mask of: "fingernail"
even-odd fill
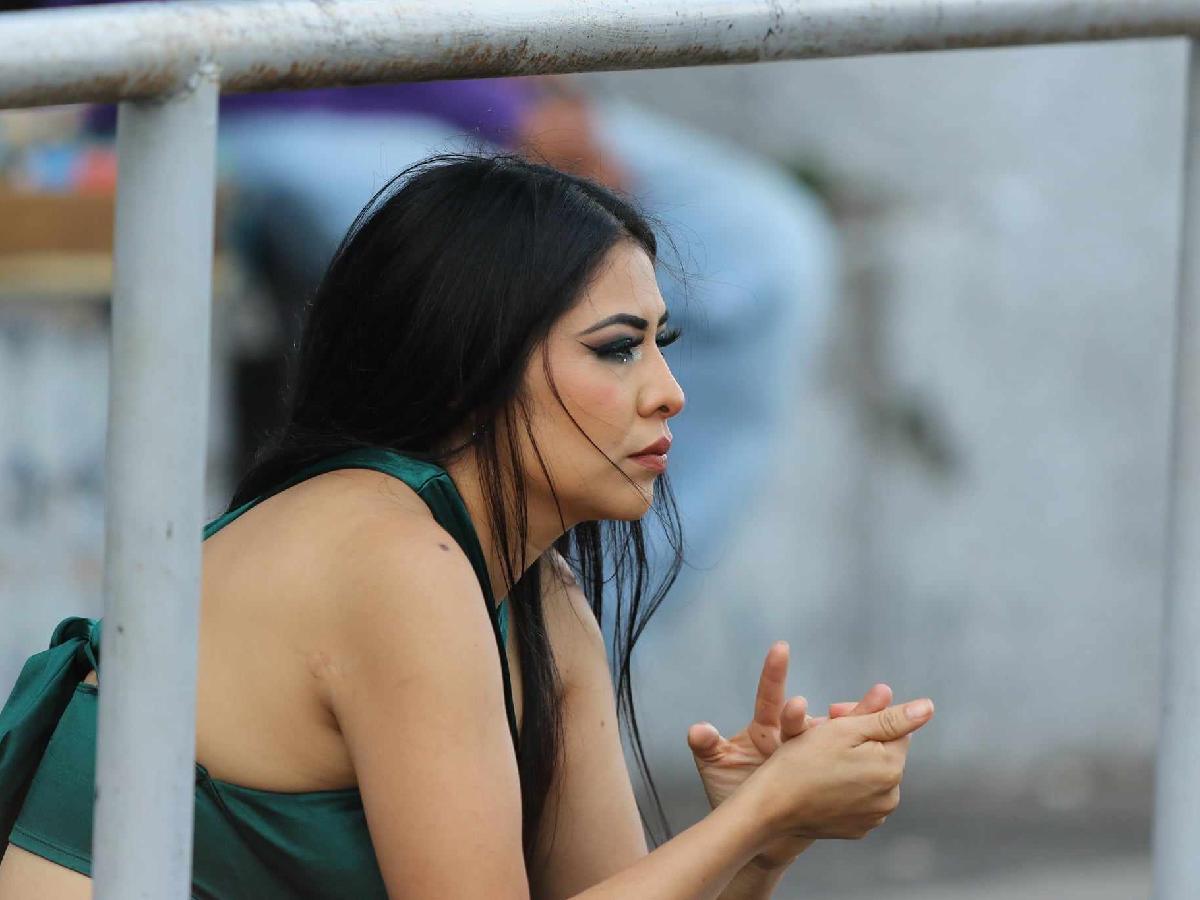
[[[911,720],[918,720],[926,717],[932,712],[932,704],[926,700],[918,700],[905,705],[904,710],[907,717]]]

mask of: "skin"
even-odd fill
[[[703,724],[688,735],[717,820],[700,824],[648,856],[617,729],[615,704],[602,636],[579,587],[549,547],[565,528],[585,520],[642,518],[651,505],[656,475],[629,457],[668,432],[686,400],[659,347],[664,306],[648,256],[629,241],[611,249],[583,297],[557,321],[526,371],[524,386],[537,442],[553,480],[558,506],[528,441],[521,447],[521,464],[529,484],[529,539],[522,566],[543,565],[545,622],[563,685],[565,757],[547,803],[544,821],[557,823],[552,845],[545,827],[528,873],[521,856],[519,783],[503,708],[499,665],[490,626],[477,607],[483,598],[469,562],[415,494],[391,476],[363,469],[318,475],[261,503],[204,543],[197,692],[197,756],[214,778],[263,790],[301,792],[358,786],[385,882],[396,896],[458,896],[487,883],[489,895],[536,898],[632,896],[652,885],[723,884],[757,852],[759,866],[787,860],[814,833],[760,841],[759,813],[770,793],[742,802],[733,794],[785,741],[823,746],[797,700],[781,703],[786,664],[773,649],[751,727],[727,741]],[[0,897],[84,898],[90,896],[90,880],[11,846],[0,866]],[[448,467],[475,523],[486,521],[477,470],[469,452]],[[846,813],[857,835],[895,802],[880,794],[847,811],[835,803],[822,822]],[[479,529],[494,596],[502,598],[505,584],[494,542]],[[507,649],[519,727],[523,722],[519,657],[512,631]],[[904,756],[875,736],[857,753],[886,758],[893,773]],[[618,314],[641,317],[646,327],[598,323]],[[553,395],[547,365],[566,408]],[[450,864],[468,854],[470,869]],[[622,352],[600,354],[624,339]]]

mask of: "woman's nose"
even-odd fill
[[[645,414],[662,413],[668,418],[679,414],[684,408],[686,401],[685,394],[664,360],[660,360],[661,364],[656,370],[653,377],[646,390],[644,408]]]

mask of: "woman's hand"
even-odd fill
[[[757,811],[765,828],[764,848],[780,837],[857,839],[879,826],[897,806],[911,735],[930,720],[934,713],[932,702],[925,698],[870,714],[836,717],[783,743],[745,782],[737,796],[745,795],[750,807]]]
[[[790,654],[787,642],[780,641],[772,645],[764,662],[751,722],[737,734],[726,740],[711,723],[697,723],[689,729],[687,737],[706,794],[713,810],[725,800],[783,743],[826,719],[809,717],[805,697],[797,696],[785,701],[786,679]],[[876,684],[857,702],[831,704],[829,718],[875,713],[883,709],[892,701],[892,692],[886,684]],[[763,868],[779,868],[789,864],[812,843],[810,838],[783,837],[773,841],[754,861]]]

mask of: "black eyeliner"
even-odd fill
[[[579,342],[598,356],[602,357],[608,357],[621,353],[627,353],[644,343],[644,338],[625,337],[594,348],[584,342]],[[661,349],[675,342],[681,335],[682,331],[678,328],[674,328],[655,338],[655,342]]]

